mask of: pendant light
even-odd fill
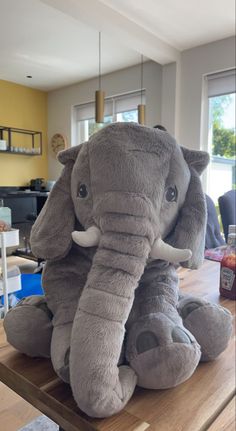
[[[103,123],[104,121],[104,102],[105,92],[101,90],[101,32],[99,32],[99,91],[98,89],[95,93],[95,115],[96,123]]]
[[[138,123],[142,125],[146,124],[145,123],[145,109],[146,107],[144,103],[143,105],[143,55],[141,55],[141,104],[138,105]]]

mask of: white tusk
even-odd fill
[[[164,260],[168,261],[172,263],[177,263],[186,261],[190,259],[192,255],[192,253],[190,249],[181,249],[175,248],[170,245],[166,244],[161,238],[155,240],[151,250],[150,255],[152,258]]]
[[[72,234],[72,238],[74,242],[83,247],[88,247],[97,246],[99,243],[101,235],[99,228],[95,226],[91,226],[85,231],[73,231]]]

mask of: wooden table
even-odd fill
[[[124,410],[119,414],[107,419],[93,419],[88,417],[78,409],[73,399],[69,385],[62,383],[53,370],[49,360],[29,358],[19,353],[6,342],[2,326],[1,325],[0,342],[0,380],[22,397],[57,423],[66,431],[89,431],[93,430],[106,431],[142,431],[147,429],[151,431],[201,431],[205,430],[214,431],[235,431],[234,424],[235,404],[235,359],[234,338],[232,337],[227,350],[214,362],[200,364],[192,377],[187,381],[176,388],[165,390],[146,390],[137,388],[132,398]],[[235,302],[219,297],[218,289],[219,281],[219,264],[211,261],[205,261],[203,266],[197,271],[182,269],[179,272],[181,287],[183,291],[192,293],[198,296],[207,298],[226,307],[235,315]]]

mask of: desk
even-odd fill
[[[91,419],[81,412],[77,407],[72,397],[69,385],[62,383],[53,370],[49,360],[29,358],[19,353],[6,343],[2,327],[1,326],[0,343],[0,380],[34,406],[60,425],[65,431],[143,431],[147,429],[151,431],[201,431],[205,430],[214,431],[234,431],[234,417],[235,371],[234,367],[235,359],[234,341],[233,336],[227,349],[215,362],[200,364],[194,374],[188,381],[173,389],[155,391],[138,388],[124,410],[119,414],[107,419]],[[226,307],[235,315],[235,302],[219,297],[218,291],[219,279],[219,262],[205,261],[202,267],[196,271],[185,269],[179,269],[180,282],[182,290],[221,304]]]

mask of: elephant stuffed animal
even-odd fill
[[[70,383],[74,397],[79,407],[87,414],[94,417],[106,417],[117,413],[125,406],[132,395],[136,385],[146,388],[159,389],[174,387],[190,377],[200,361],[214,360],[226,348],[231,332],[231,314],[225,309],[199,298],[182,296],[179,291],[176,263],[195,269],[202,263],[204,253],[206,214],[205,200],[200,181],[200,175],[209,162],[208,153],[181,148],[167,132],[138,125],[134,123],[115,123],[107,126],[92,136],[89,141],[61,152],[58,157],[64,167],[32,229],[31,242],[33,254],[46,260],[43,275],[44,297],[29,297],[23,300],[6,315],[4,325],[9,342],[20,351],[31,356],[50,357],[54,368],[63,381]]]

